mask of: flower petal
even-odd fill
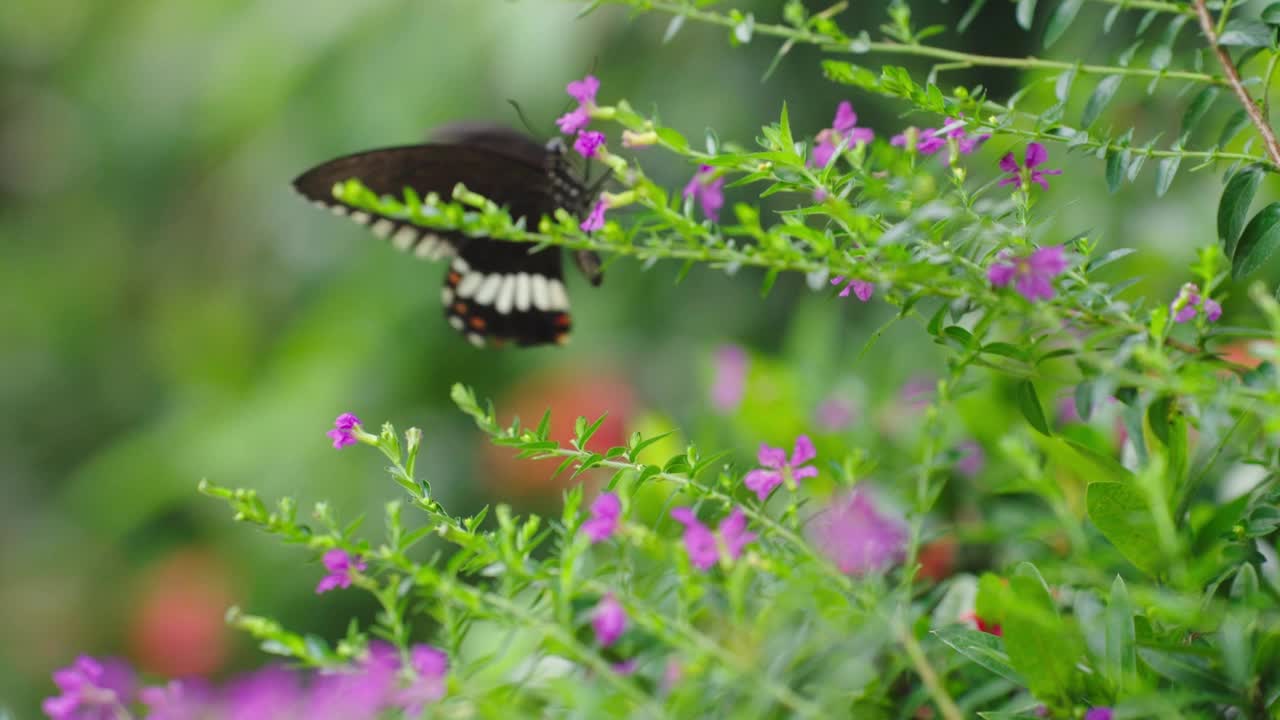
[[[758,452],[758,463],[767,468],[780,469],[787,463],[786,451],[781,448],[775,448],[762,443]]]
[[[1026,167],[1030,169],[1038,166],[1047,160],[1047,151],[1041,143],[1033,142],[1027,146],[1025,157]]]
[[[838,132],[844,133],[855,128],[857,121],[857,116],[852,107],[850,102],[846,101],[842,101],[838,106],[837,110],[833,119],[832,128]]]
[[[1020,168],[1012,152],[1009,152],[1001,158],[998,164],[1001,170],[1008,173],[1017,173]]]
[[[790,462],[790,465],[794,468],[808,462],[816,457],[816,450],[810,438],[803,434],[797,437]]]
[[[762,502],[766,500],[773,489],[782,484],[783,480],[781,475],[778,471],[757,469],[747,473],[743,480],[744,484],[748,489],[753,491]]]

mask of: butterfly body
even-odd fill
[[[561,250],[553,247],[530,253],[531,245],[467,236],[454,232],[437,232],[397,219],[379,216],[347,205],[333,197],[333,185],[354,178],[379,195],[401,196],[410,187],[422,198],[432,193],[449,198],[458,183],[506,208],[512,218],[532,224],[561,208],[581,216],[591,199],[583,182],[573,173],[559,139],[545,145],[526,135],[500,126],[479,124],[457,124],[440,129],[427,144],[386,148],[344,156],[310,169],[294,180],[294,188],[313,203],[364,225],[397,248],[429,260],[451,258],[441,295],[447,322],[474,345],[513,343],[524,346],[567,342],[571,325]],[[579,262],[594,284],[599,282],[598,263]]]

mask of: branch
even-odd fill
[[[1202,30],[1224,71],[1228,82],[1252,123],[1262,137],[1271,163],[1275,169],[1280,169],[1280,142],[1258,106],[1247,92],[1235,64],[1227,51],[1219,45],[1217,32],[1205,0],[1194,0],[1194,5]]]

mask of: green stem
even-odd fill
[[[1224,86],[1228,84],[1225,78],[1198,72],[1159,70],[1147,68],[1083,64],[1048,60],[1032,57],[1019,58],[976,54],[924,45],[884,41],[863,42],[857,51],[851,47],[849,39],[783,25],[756,22],[753,27],[753,33],[819,46],[829,52],[843,54],[862,54],[866,52],[905,55],[968,63],[975,66],[998,67],[1028,70],[1073,70],[1083,74],[1171,78]],[[682,3],[663,0],[626,0],[626,4],[681,16],[709,24],[730,28],[736,27],[739,23],[729,16],[696,8]]]

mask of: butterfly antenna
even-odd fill
[[[531,134],[537,136],[542,135],[533,126],[517,101],[513,99],[508,99],[507,102],[512,106],[525,129]]]

